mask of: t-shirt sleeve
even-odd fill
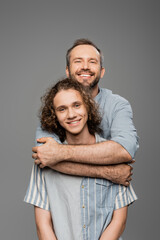
[[[118,188],[116,197],[115,202],[114,210],[127,206],[134,202],[136,199],[137,201],[137,197],[131,184],[127,187],[121,185],[117,185]]]
[[[44,174],[44,170],[40,168],[35,163],[33,166],[29,184],[28,187],[24,200],[26,202],[44,209],[46,210],[50,210],[49,202],[46,185]],[[38,146],[42,145],[42,144],[37,142],[38,137],[39,138],[46,137],[51,137],[55,139],[56,141],[60,143],[60,141],[57,135],[50,133],[41,129],[40,123],[36,131],[35,145]]]
[[[29,203],[33,205],[41,208],[46,210],[50,210],[48,197],[45,180],[44,176],[44,172],[43,169],[39,168],[38,166],[34,164],[32,170],[30,180],[26,194],[24,200],[27,203]]]
[[[116,97],[118,98],[115,98],[113,106],[114,106],[114,108],[112,112],[111,133],[111,139],[109,140],[112,140],[120,144],[129,152],[133,159],[139,146],[137,132],[134,126],[133,121],[133,115],[131,107],[129,103],[126,99],[120,97]]]

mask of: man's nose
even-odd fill
[[[89,69],[89,65],[88,61],[84,61],[83,64],[83,69],[86,69],[84,70]]]

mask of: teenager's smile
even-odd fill
[[[66,135],[68,134],[72,134],[76,135],[88,129],[87,123],[88,117],[88,115],[86,107],[79,92],[73,89],[68,89],[70,90],[62,90],[56,94],[55,99],[54,97],[53,103],[56,115],[58,120],[60,124],[66,131]]]

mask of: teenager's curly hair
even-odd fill
[[[101,131],[99,127],[100,121],[101,123],[101,118],[100,114],[98,110],[98,106],[93,99],[90,92],[89,88],[84,87],[82,84],[76,81],[72,80],[68,78],[64,78],[56,83],[54,86],[49,89],[43,97],[41,97],[42,104],[39,115],[42,129],[48,131],[48,132],[57,134],[62,142],[64,142],[66,135],[65,130],[59,123],[56,116],[53,104],[53,100],[57,93],[63,90],[73,89],[79,92],[82,98],[87,110],[88,114],[88,119],[87,123],[90,134],[94,135],[96,131],[98,133],[102,132]]]

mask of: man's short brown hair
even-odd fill
[[[76,47],[80,45],[88,45],[92,46],[99,52],[100,56],[100,64],[102,68],[103,62],[103,55],[100,49],[91,41],[89,39],[81,38],[82,39],[78,39],[74,42],[72,47],[67,50],[66,57],[66,64],[68,68],[70,65],[70,59],[71,51]]]

